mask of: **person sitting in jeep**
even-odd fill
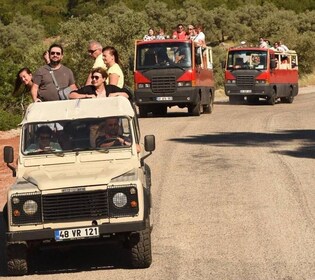
[[[95,143],[97,148],[98,147],[102,147],[121,146],[128,146],[132,145],[130,139],[124,136],[119,133],[121,129],[120,130],[119,118],[111,117],[112,118],[107,118],[104,123],[99,129],[99,131],[101,135],[97,137]]]
[[[30,145],[26,150],[27,153],[33,152],[48,151],[62,151],[60,144],[52,141],[52,137],[53,133],[52,129],[48,126],[46,125],[42,125],[44,126],[40,126],[37,130],[36,133],[37,139],[36,137],[36,142],[31,144]]]

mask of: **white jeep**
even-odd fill
[[[131,266],[135,268],[148,268],[152,262],[150,237],[152,226],[150,222],[151,208],[151,176],[149,167],[144,163],[144,159],[150,155],[155,148],[155,135],[144,136],[144,145],[140,144],[140,131],[135,111],[129,100],[123,97],[97,98],[33,103],[28,108],[22,124],[19,155],[17,167],[13,166],[13,148],[8,146],[4,147],[4,160],[17,178],[15,183],[9,189],[3,213],[7,225],[6,236],[6,255],[7,271],[9,275],[22,275],[28,273],[29,250],[33,247],[40,247],[49,244],[56,246],[96,242],[107,241],[117,238],[123,242],[129,253]]]

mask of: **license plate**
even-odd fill
[[[159,101],[169,101],[173,100],[173,97],[157,97],[156,100]]]
[[[77,228],[61,230],[55,230],[55,240],[57,241],[68,240],[79,239],[88,238],[92,238],[99,237],[99,228],[97,227],[87,227],[85,228]]]
[[[252,93],[252,90],[240,90],[240,93]]]

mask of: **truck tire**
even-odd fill
[[[272,89],[271,96],[270,95],[267,99],[267,104],[270,105],[275,105],[276,101],[276,90],[274,89]]]
[[[280,98],[281,102],[285,103],[289,103],[289,104],[293,103],[294,99],[293,92],[293,90],[290,86],[289,95],[286,97],[284,97]]]
[[[209,104],[203,105],[203,113],[206,114],[211,114],[213,111],[213,101],[212,94],[210,97]]]
[[[146,228],[138,233],[134,233],[133,236],[129,242],[130,257],[131,265],[132,268],[149,268],[152,262],[151,241],[151,232],[149,219],[147,217],[146,222]]]
[[[193,116],[200,116],[200,105],[201,107],[200,101],[200,97],[198,93],[196,103],[195,105],[189,105],[188,109],[188,113],[192,115]]]
[[[8,244],[6,249],[7,251],[7,257],[6,261],[7,267],[7,274],[13,276],[13,275],[18,276],[24,275],[28,273],[27,251],[27,247],[26,244],[22,243],[18,243],[16,244]]]

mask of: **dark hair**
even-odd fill
[[[40,136],[40,134],[49,134],[51,137],[52,133],[52,129],[48,126],[46,125],[42,125],[44,126],[41,126],[37,129],[36,134],[38,136]]]
[[[15,95],[19,90],[22,84],[22,81],[19,75],[24,71],[26,71],[27,74],[32,74],[31,70],[29,68],[25,67],[21,69],[20,69],[17,74],[16,76],[15,85],[13,92],[13,95]],[[24,91],[26,88],[27,87],[24,87]]]
[[[56,47],[61,49],[61,54],[63,54],[63,47],[59,44],[56,43],[52,44],[49,48],[49,53],[50,53],[52,48]]]
[[[113,47],[111,46],[107,46],[103,48],[102,51],[102,52],[107,51],[109,51],[111,55],[113,55],[115,59],[115,61],[118,65],[119,63],[119,58],[117,50]]]
[[[108,78],[108,74],[107,74],[106,70],[101,67],[99,67],[92,69],[92,70],[91,74],[93,75],[95,73],[99,73],[101,74],[103,78],[107,79]]]

